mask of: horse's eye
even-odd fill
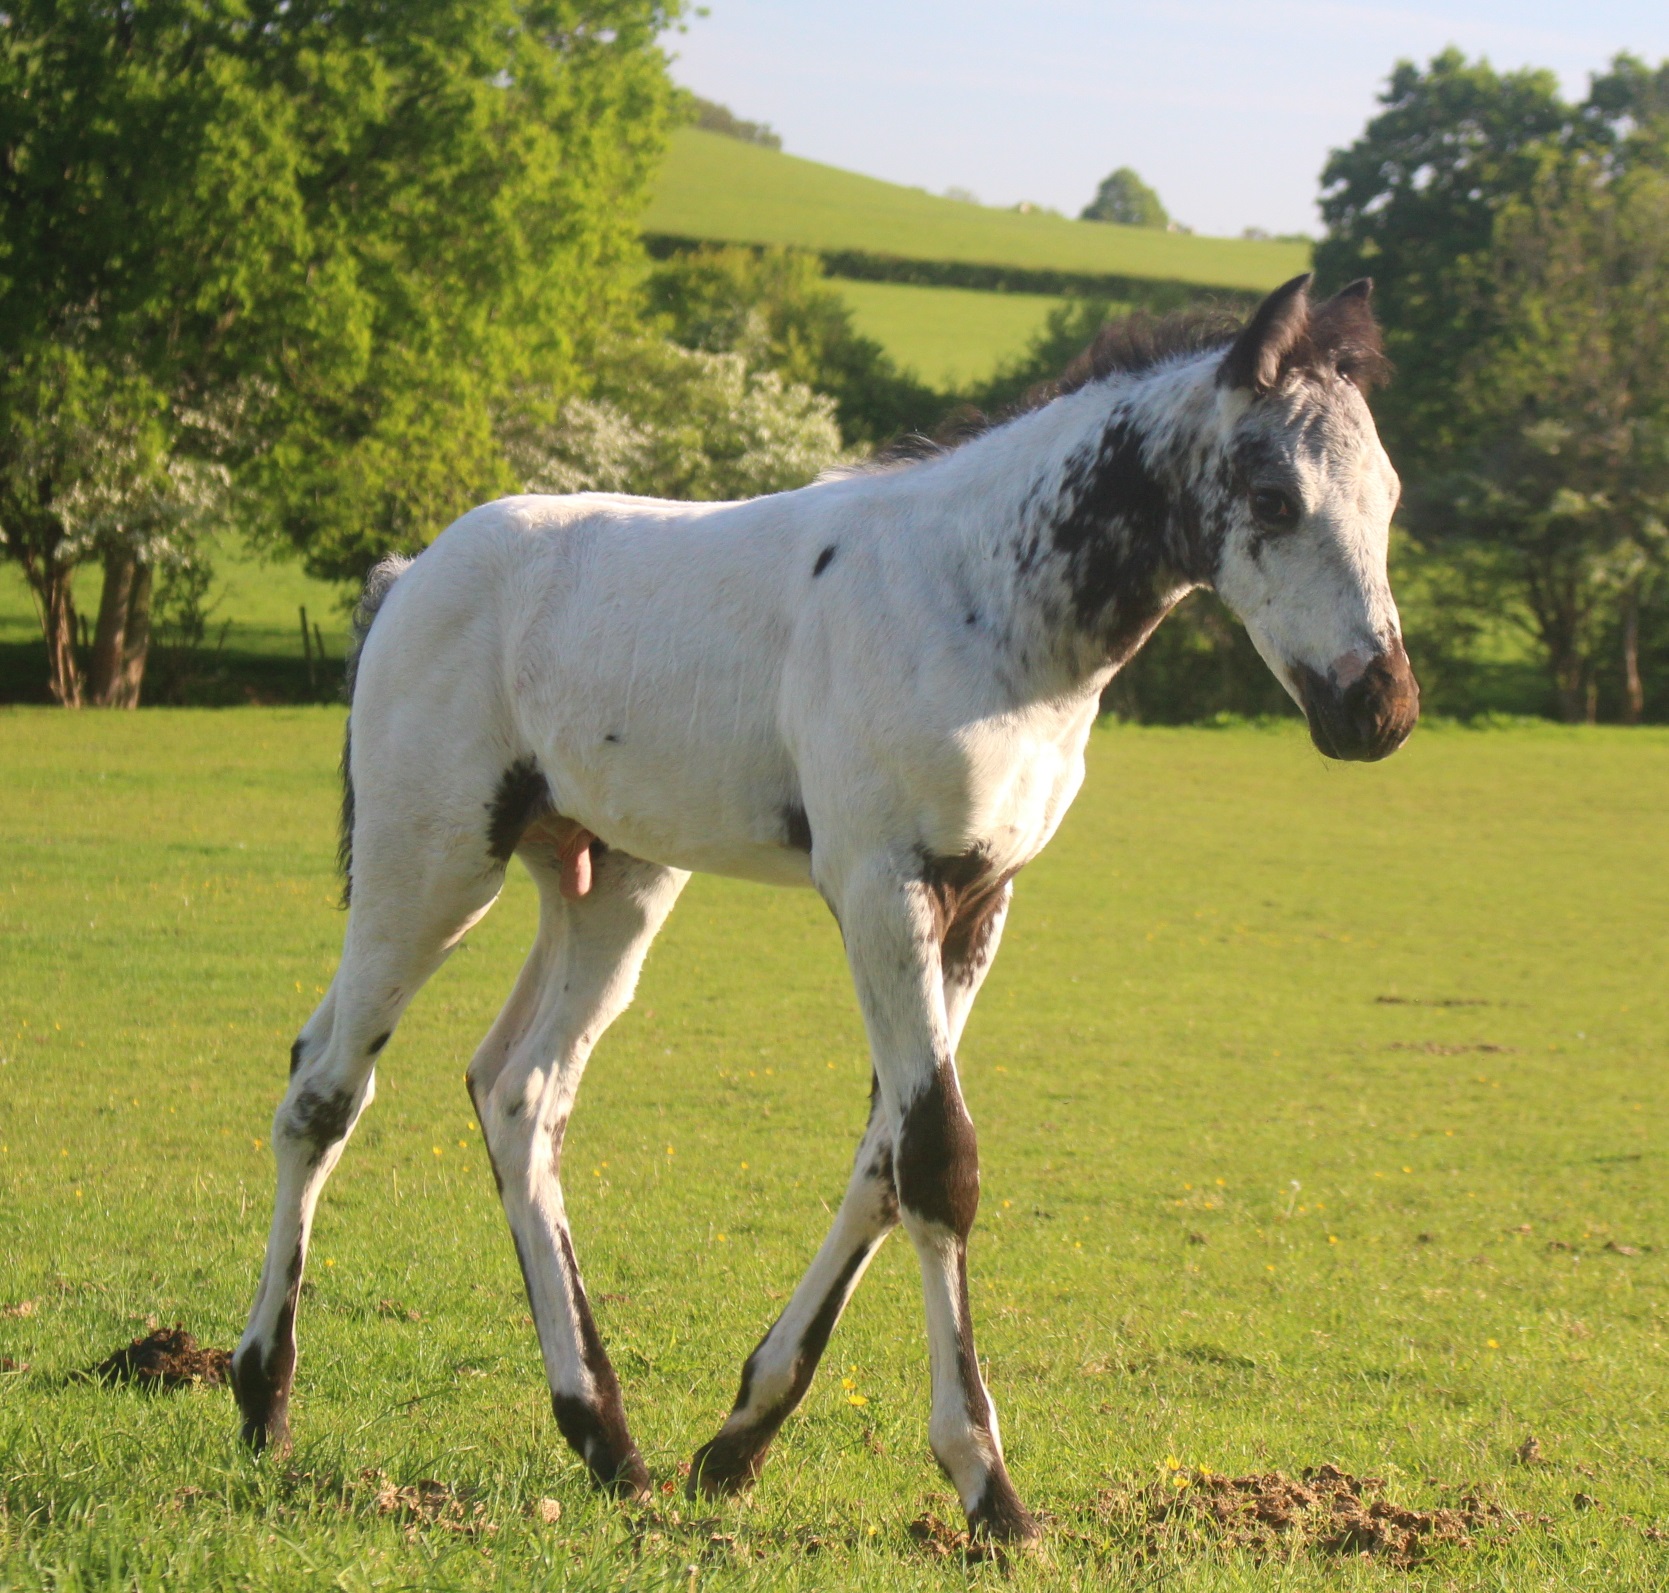
[[[1252,491],[1250,500],[1253,517],[1260,526],[1268,530],[1276,531],[1289,529],[1297,524],[1299,517],[1299,510],[1291,497],[1283,490],[1271,488],[1259,488]]]

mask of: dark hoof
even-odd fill
[[[704,1495],[710,1498],[734,1495],[755,1483],[762,1469],[769,1438],[761,1443],[756,1435],[742,1432],[729,1435],[722,1433],[700,1448],[692,1459],[686,1491],[689,1498],[694,1501]]]
[[[970,1539],[977,1542],[1014,1547],[1035,1547],[1041,1543],[1042,1531],[1036,1520],[1022,1504],[1006,1474],[998,1470],[988,1479],[984,1492],[967,1516]]]
[[[291,1445],[287,1411],[287,1389],[281,1387],[273,1368],[256,1356],[249,1356],[242,1363],[234,1359],[231,1371],[231,1380],[242,1418],[240,1434],[242,1440],[256,1455],[266,1451],[281,1455],[289,1452]]]
[[[652,1483],[646,1466],[639,1452],[634,1448],[621,1462],[606,1474],[594,1466],[590,1467],[594,1484],[602,1491],[623,1501],[640,1501],[650,1498],[653,1493]]]

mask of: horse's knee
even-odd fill
[[[977,1137],[949,1065],[941,1063],[929,1084],[908,1103],[899,1121],[893,1163],[897,1198],[905,1214],[929,1222],[965,1239],[973,1226],[979,1199]]]
[[[374,1081],[368,1070],[361,1079],[336,1077],[323,1070],[309,1070],[292,1074],[291,1085],[275,1116],[273,1127],[274,1148],[287,1145],[303,1150],[310,1162],[317,1162],[347,1137],[358,1117],[374,1096]]]

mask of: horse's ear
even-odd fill
[[[1371,308],[1372,278],[1360,278],[1342,288],[1334,295],[1313,309],[1308,329],[1311,356],[1321,365],[1328,365],[1365,393],[1389,378],[1390,365],[1383,351],[1383,338]]]
[[[1219,368],[1217,380],[1221,386],[1262,394],[1274,386],[1279,377],[1283,361],[1305,334],[1310,313],[1307,291],[1314,275],[1306,272],[1276,289],[1266,299],[1227,351]]]

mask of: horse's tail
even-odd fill
[[[341,903],[345,909],[351,902],[351,875],[355,798],[351,767],[351,710],[361,652],[378,613],[395,583],[412,562],[411,558],[391,553],[377,563],[369,573],[353,613],[351,638],[345,661],[343,694],[351,709],[345,726],[341,766],[342,788],[337,865],[344,882]]]

